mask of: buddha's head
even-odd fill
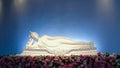
[[[39,37],[39,35],[35,32],[30,32],[30,38],[34,39],[34,40],[38,41]]]

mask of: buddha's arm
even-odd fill
[[[29,46],[33,45],[34,40],[31,38],[30,38],[28,43],[26,44]]]

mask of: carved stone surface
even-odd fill
[[[70,40],[69,38],[61,37],[53,37],[45,35],[46,36],[39,37],[39,35],[35,32],[30,32],[30,36],[28,37],[30,37],[28,42],[26,46],[26,47],[21,55],[34,55],[32,56],[37,55],[96,55],[97,53],[95,46],[94,48],[94,43],[92,42],[83,42]]]

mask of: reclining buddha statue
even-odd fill
[[[33,47],[36,46],[36,45],[34,45],[34,41],[36,41],[37,42],[37,46],[40,47],[57,47],[61,46],[59,47],[63,46],[64,46],[64,47],[69,45],[70,47],[70,44],[72,48],[74,45],[74,47],[78,45],[82,45],[87,44],[85,45],[92,44],[93,44],[93,42],[87,43],[76,41],[70,40],[69,38],[61,37],[52,37],[45,35],[40,38],[38,34],[35,32],[30,32],[30,38],[28,44],[29,48],[31,46],[32,47],[33,45]]]

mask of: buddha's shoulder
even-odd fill
[[[41,38],[42,39],[49,38],[51,37],[47,35],[43,35]]]

